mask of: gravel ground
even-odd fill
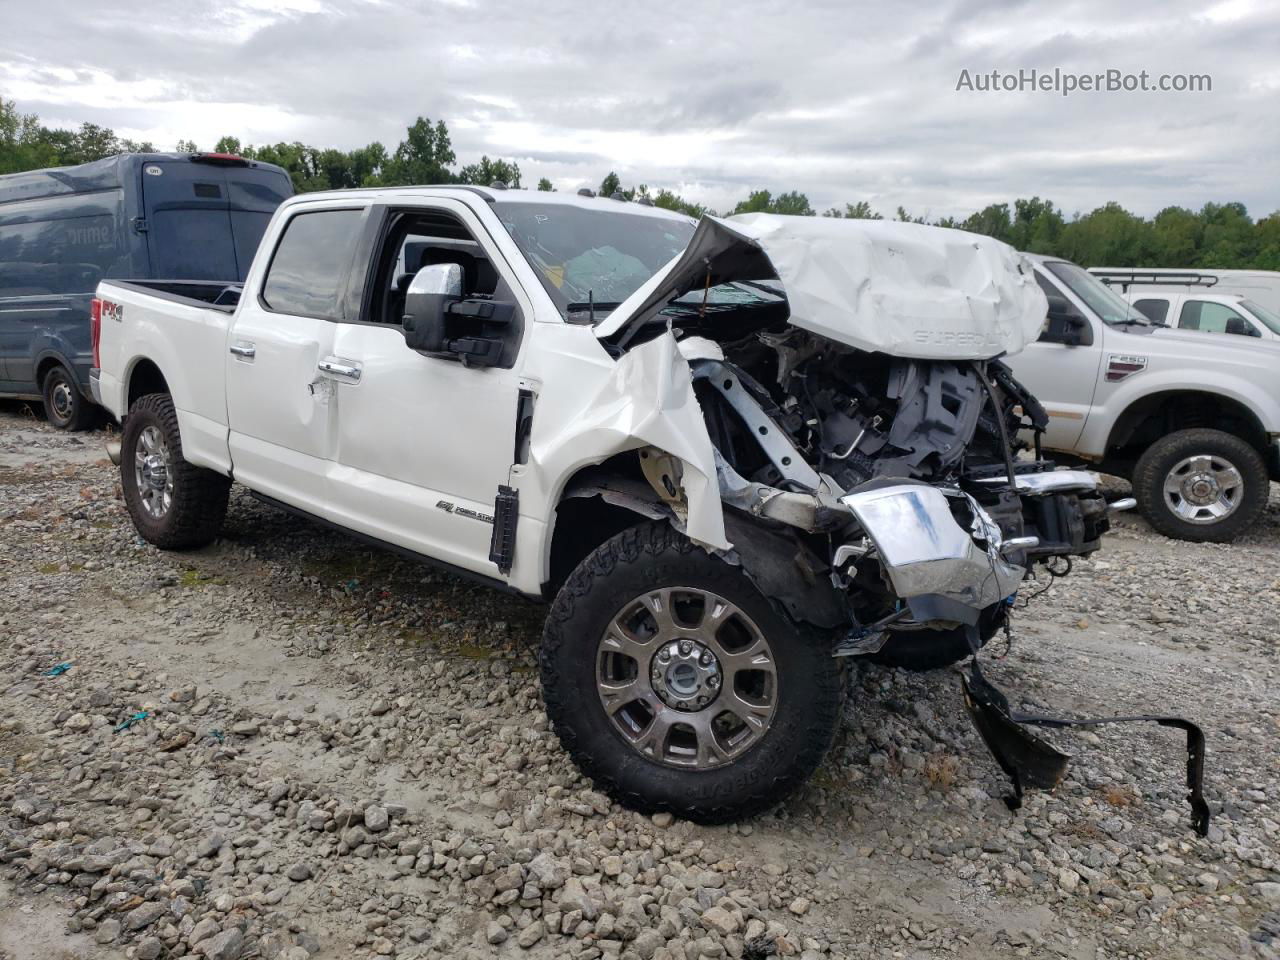
[[[1100,553],[1018,613],[1010,647],[997,637],[986,659],[989,674],[1025,708],[1090,714],[1178,712],[1205,725],[1213,829],[1202,841],[1188,827],[1181,734],[1149,725],[1100,727],[1050,735],[1075,761],[1055,793],[1032,793],[1016,815],[1000,801],[1008,788],[965,716],[953,671],[921,676],[856,663],[838,745],[809,786],[774,813],[735,826],[711,828],[626,812],[595,792],[568,762],[543,718],[533,666],[542,609],[360,545],[235,493],[223,540],[192,554],[161,554],[133,533],[99,434],[61,435],[11,403],[0,414],[0,959],[201,956],[214,960],[380,957],[615,957],[666,960],[730,957],[857,957],[1272,958],[1280,956],[1280,807],[1276,624],[1280,617],[1280,497],[1256,529],[1233,547],[1173,543],[1126,516]]]

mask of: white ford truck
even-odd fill
[[[755,215],[698,222],[651,206],[593,198],[456,187],[309,194],[286,201],[274,216],[243,286],[104,281],[94,308],[95,396],[124,423],[119,462],[125,499],[140,535],[164,549],[196,548],[216,538],[234,479],[264,501],[550,604],[540,655],[544,699],[555,728],[574,760],[610,794],[633,807],[717,822],[774,804],[815,770],[837,727],[843,655],[866,654],[919,669],[963,659],[1001,626],[1031,565],[1094,550],[1108,522],[1091,474],[1014,458],[1014,435],[1043,416],[996,356],[1019,349],[1041,332],[1046,302],[1020,255],[990,238],[917,225]]]
[[[1040,339],[1009,361],[1017,376],[1045,406],[1049,419],[1042,444],[1060,460],[1086,464],[1131,480],[1140,511],[1157,531],[1171,537],[1195,541],[1229,542],[1256,520],[1268,502],[1270,481],[1280,479],[1280,342],[1245,336],[1208,336],[1196,330],[1160,325],[1079,266],[1057,258],[1032,256],[1038,281],[1049,300],[1048,322]]]

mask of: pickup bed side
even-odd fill
[[[213,305],[192,298],[125,281],[106,281],[99,285],[98,297],[103,301],[99,344],[100,368],[95,382],[99,402],[116,417],[122,420],[137,397],[150,392],[169,392],[176,408],[185,459],[195,465],[229,474],[231,467],[227,444],[227,415],[224,356],[234,308]],[[158,376],[163,391],[155,391]],[[211,285],[221,292],[226,285]]]

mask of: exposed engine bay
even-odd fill
[[[741,570],[793,619],[831,632],[833,657],[865,655],[922,669],[972,659],[965,689],[967,710],[1015,789],[1009,805],[1019,804],[1023,786],[1052,788],[1065,772],[1066,756],[1026,731],[1025,725],[1064,727],[1093,722],[1021,714],[981,674],[976,653],[1006,622],[1022,583],[1042,568],[1051,578],[1069,573],[1072,558],[1097,551],[1111,510],[1133,507],[1132,499],[1106,504],[1091,472],[1058,468],[1039,454],[1048,415],[998,358],[1035,340],[1047,309],[1026,265],[1005,245],[956,231],[913,232],[907,224],[863,224],[856,230],[756,214],[729,222],[704,217],[686,251],[625,302],[595,332],[620,367],[602,407],[622,395],[636,400],[630,418],[648,491],[595,489],[602,496],[657,497],[676,527]],[[1202,794],[1203,736],[1196,725],[1173,716],[1111,718],[1145,720],[1187,730],[1187,792],[1197,832],[1207,830],[1208,810]]]
[[[939,360],[893,357],[833,342],[780,320],[777,301],[742,305],[675,305],[662,312],[689,363],[694,390],[715,451],[717,480],[723,505],[766,523],[766,529],[790,543],[787,553],[806,574],[792,577],[796,590],[772,591],[799,616],[824,627],[851,624],[849,652],[873,652],[890,625],[898,632],[924,626],[945,630],[981,623],[984,640],[1003,624],[1008,601],[1033,563],[1048,563],[1055,576],[1066,570],[1065,558],[1094,552],[1108,526],[1107,509],[1090,474],[1060,470],[1035,456],[1036,442],[1017,439],[1021,433],[1037,437],[1048,421],[1043,409],[998,360]],[[684,511],[679,463],[656,452],[642,459],[647,479],[678,515]],[[735,551],[741,555],[756,535],[729,515]],[[944,515],[965,537],[946,546],[937,522]],[[947,556],[920,555],[920,539],[951,551]],[[743,569],[757,577],[761,558],[742,555]],[[736,331],[733,339],[710,339],[727,328]],[[818,598],[835,589],[836,598]]]

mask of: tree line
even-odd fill
[[[1280,211],[1254,221],[1242,203],[1207,203],[1198,210],[1172,205],[1145,219],[1112,201],[1090,212],[1067,215],[1050,200],[1035,197],[990,205],[963,218],[915,216],[898,206],[893,219],[958,228],[994,237],[1025,251],[1063,257],[1083,265],[1280,269]],[[500,180],[512,189],[524,189],[518,162],[484,156],[477,162],[459,166],[445,121],[419,117],[393,150],[376,141],[351,151],[286,142],[260,145],[246,144],[233,136],[223,136],[209,149],[279,165],[289,173],[297,192],[361,187],[449,183],[487,185]],[[111,129],[84,122],[77,131],[46,127],[35,114],[19,114],[15,103],[0,97],[0,174],[80,163],[128,152],[155,152],[155,145],[117,137]],[[876,220],[885,218],[864,200],[817,212],[803,192],[754,190],[725,214],[756,212]],[[610,171],[595,192],[599,195],[644,201],[696,217],[715,212],[664,187],[653,192],[646,184],[624,187],[617,173]],[[186,139],[175,144],[175,152],[200,152],[198,144]],[[554,191],[552,181],[541,176],[535,190]]]

